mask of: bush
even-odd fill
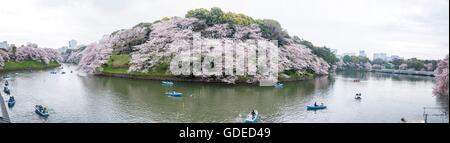
[[[188,13],[184,16],[187,18],[197,18],[197,19],[205,21],[206,24],[209,25],[229,23],[239,25],[249,25],[255,23],[255,21],[250,17],[243,14],[234,13],[230,12],[224,13],[220,8],[214,7],[209,10],[202,8],[188,11]]]
[[[283,45],[287,44],[287,42],[286,38],[289,38],[289,36],[287,32],[281,28],[281,26],[278,21],[269,19],[265,19],[263,20],[256,20],[256,22],[259,26],[262,33],[262,37],[272,40],[278,40],[279,44],[279,45]]]

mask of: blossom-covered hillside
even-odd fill
[[[30,43],[29,44],[20,46],[21,47],[13,47],[9,50],[8,51],[0,50],[0,69],[4,69],[5,63],[10,62],[34,61],[42,63],[47,65],[52,62],[56,62],[57,63],[62,62],[62,58],[58,51],[54,49],[48,48],[39,48],[36,44]]]
[[[195,32],[199,32],[203,38],[226,39],[238,40],[242,41],[247,40],[278,40],[279,44],[279,72],[282,77],[296,77],[313,74],[320,75],[328,74],[330,68],[330,64],[322,58],[314,54],[311,47],[309,47],[297,39],[291,38],[281,27],[279,23],[273,20],[254,20],[247,16],[230,12],[226,13],[217,8],[213,8],[211,11],[203,9],[189,11],[185,18],[177,17],[167,18],[151,23],[141,23],[130,29],[120,30],[102,38],[100,41],[91,44],[82,50],[75,51],[66,57],[66,61],[78,63],[79,69],[87,73],[103,73],[105,72],[127,74],[152,75],[159,74],[170,75],[169,66],[170,60],[179,52],[170,48],[171,44],[175,44],[176,41],[184,40],[188,41],[184,46],[192,45],[192,40]],[[214,80],[233,83],[240,78],[245,78],[246,81],[253,83],[257,81],[260,75],[243,77],[233,76],[205,77],[193,77],[196,78],[202,78],[208,81],[212,78]],[[236,51],[236,54],[243,54],[244,51]]]

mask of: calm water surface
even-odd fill
[[[443,111],[448,113],[448,98],[443,99],[432,94],[434,83],[433,77],[425,77],[376,73],[340,73],[330,76],[317,78],[313,80],[285,83],[284,89],[276,89],[272,87],[262,87],[250,85],[235,85],[177,82],[174,87],[166,87],[161,85],[159,81],[137,80],[107,77],[83,76],[75,71],[75,67],[65,65],[63,71],[67,74],[49,74],[49,70],[11,73],[10,86],[17,102],[15,107],[9,109],[9,114],[12,122],[156,122],[242,122],[246,113],[256,108],[260,113],[260,122],[394,122],[399,122],[402,117],[411,121],[423,120],[423,107],[446,107]],[[35,104],[42,104],[49,107],[50,117],[46,119],[35,114],[33,108]],[[329,107],[325,110],[315,111],[307,111],[304,106],[313,104],[314,102],[323,103]],[[184,93],[184,97],[166,97],[163,92],[173,90]],[[440,122],[448,122],[448,116],[444,118],[433,118],[429,121]],[[362,93],[363,100],[355,100],[354,95],[358,92]],[[355,79],[362,79],[359,83],[352,81]],[[8,97],[3,93],[4,99]]]

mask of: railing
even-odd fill
[[[0,123],[10,123],[10,119],[8,113],[5,102],[2,95],[1,94],[0,92],[0,110],[2,113],[0,117]]]
[[[425,124],[426,123],[428,123],[430,117],[440,117],[443,123],[444,122],[446,121],[443,119],[449,119],[448,116],[449,118],[448,110],[444,110],[449,108],[447,107],[424,107],[424,111],[423,116]],[[429,112],[432,111],[431,113]]]

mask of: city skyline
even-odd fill
[[[230,11],[245,14],[258,19],[276,19],[291,35],[296,35],[309,41],[318,46],[325,46],[337,50],[341,53],[357,52],[363,49],[368,56],[377,53],[388,53],[392,55],[399,55],[406,58],[433,59],[442,59],[448,54],[449,22],[448,8],[448,0],[437,0],[432,3],[422,0],[396,0],[378,1],[345,0],[337,2],[330,0],[321,0],[320,2],[303,0],[299,1],[288,1],[276,2],[280,7],[273,7],[273,1],[239,1],[240,5],[236,6],[237,1],[212,1],[200,0],[194,3],[179,0],[167,1],[145,1],[137,0],[133,1],[113,0],[109,1],[99,0],[88,1],[84,0],[77,1],[59,0],[20,0],[16,1],[8,1],[1,3],[6,6],[0,10],[0,18],[9,22],[0,24],[0,41],[7,41],[11,44],[20,45],[30,42],[35,43],[41,46],[56,49],[67,44],[68,39],[76,39],[81,44],[87,44],[98,41],[104,35],[120,29],[129,28],[141,22],[152,22],[165,17],[178,16],[182,17],[189,9],[219,7],[226,11]]]

